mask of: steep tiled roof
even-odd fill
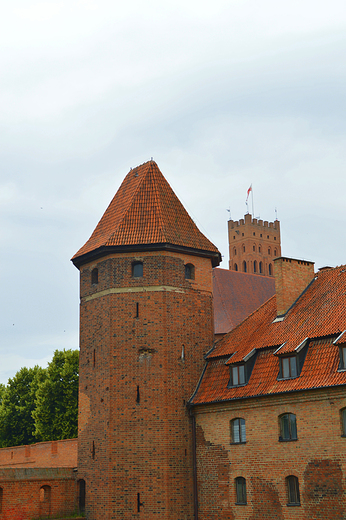
[[[282,321],[276,321],[276,296],[271,298],[233,330],[218,342],[207,358],[207,367],[198,389],[192,400],[193,404],[205,403],[226,400],[335,385],[346,384],[346,372],[338,372],[339,358],[339,344],[346,341],[346,332],[335,345],[334,342],[346,328],[346,265],[319,272],[310,284],[287,313]],[[278,380],[279,368],[279,355],[292,353],[306,338],[310,338],[302,371],[298,378]],[[248,383],[243,386],[227,388],[230,377],[230,365],[242,361],[255,348],[257,353],[255,364]]]
[[[218,265],[221,259],[220,254],[215,246],[201,233],[176,196],[154,161],[150,161],[130,170],[87,243],[71,258],[76,263],[85,255],[103,248],[109,248],[166,244],[191,249],[202,252],[213,259],[213,265]]]
[[[275,294],[275,281],[273,277],[268,277],[233,271],[218,268],[213,270],[213,288],[214,310],[214,330],[215,334],[225,334],[231,330],[240,323],[263,303]]]

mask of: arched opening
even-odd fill
[[[272,264],[269,264],[268,268],[269,274],[269,276],[272,276]]]
[[[40,516],[50,516],[51,512],[51,487],[47,485],[45,485],[40,488],[40,494],[39,498],[40,504],[39,510],[40,512]]]
[[[237,255],[237,250],[234,246],[233,250],[233,254],[234,256]]]
[[[238,266],[236,262],[234,265],[234,270],[237,271],[238,271]]]
[[[299,484],[298,478],[295,476],[291,475],[286,478],[287,494],[288,504],[292,506],[293,505],[300,505],[300,501]]]
[[[98,269],[96,268],[94,268],[91,273],[91,283],[94,285],[98,284]]]
[[[0,487],[0,513],[2,512],[3,496],[3,488]]]
[[[257,273],[257,261],[255,260],[253,265],[253,269],[254,273]]]
[[[139,262],[133,262],[132,265],[132,277],[143,277],[143,262],[137,261]]]
[[[246,479],[243,477],[238,477],[235,479],[236,495],[236,504],[240,504],[244,505],[247,504],[246,487]]]
[[[243,261],[243,272],[245,272],[246,274],[247,270],[247,266],[246,261]]]
[[[82,515],[85,511],[85,507],[86,489],[86,485],[84,479],[80,479],[78,482],[78,501],[79,513],[82,513]]]
[[[262,274],[263,274],[263,266],[261,260],[259,263],[259,273]]]
[[[271,249],[269,246],[268,251],[268,255],[271,255]]]

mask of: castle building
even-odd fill
[[[88,520],[127,519],[189,520],[194,518],[194,450],[193,423],[186,405],[196,386],[204,365],[204,357],[213,343],[212,268],[219,264],[221,256],[216,247],[200,232],[175,195],[155,163],[151,161],[130,171],[89,239],[72,259],[80,271],[80,373],[78,459],[78,476],[86,482],[87,503],[86,510]]]
[[[154,160],[130,170],[88,241],[71,259],[80,272],[80,370],[78,439],[0,449],[0,520],[30,520],[38,516],[64,519],[73,512],[85,512],[86,520],[156,520],[340,520],[346,517],[345,492],[346,466],[346,267],[326,268],[315,274],[313,263],[281,256],[279,222],[263,223],[246,214],[243,221],[229,222],[230,248],[236,247],[237,262],[230,264],[230,270],[216,269],[222,257],[216,247],[200,232],[171,189]]]
[[[248,213],[243,218],[238,221],[228,220],[228,227],[229,249],[229,269],[258,275],[273,276],[273,259],[281,256],[280,222],[276,220],[272,222],[265,221],[254,218]]]

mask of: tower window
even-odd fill
[[[257,235],[255,234],[257,233],[253,232],[253,236]]]
[[[243,261],[243,272],[245,272],[246,274],[247,270],[247,266],[246,261]]]
[[[193,264],[186,264],[185,267],[185,279],[195,279],[195,269]]]
[[[261,245],[259,245],[258,250],[259,253],[261,253]]]
[[[271,249],[269,246],[268,251],[268,255],[271,255]]]
[[[132,265],[132,277],[136,277],[135,278],[139,277],[143,277],[143,262],[133,262]]]
[[[233,251],[234,257],[237,253],[237,251],[235,247]]]
[[[245,254],[245,245],[243,245],[243,251]]]
[[[294,476],[290,475],[292,476],[287,477],[286,480],[288,503],[288,505],[294,506],[293,505],[299,506],[300,504],[299,483],[298,478]]]
[[[94,268],[91,273],[91,283],[94,285],[98,284],[98,269],[96,268]]]
[[[237,271],[238,271],[238,267],[236,262],[234,265],[234,270]]]
[[[254,244],[253,246],[253,250],[255,253],[256,249],[256,246]]]
[[[276,236],[274,236],[274,240],[276,240]]]
[[[274,251],[274,255],[276,258],[277,254],[277,250],[275,247]]]
[[[246,479],[242,477],[238,477],[235,479],[236,493],[236,504],[241,505],[246,505],[247,503],[246,490]]]
[[[253,269],[254,273],[257,273],[257,261],[255,260],[253,265]]]
[[[263,272],[262,262],[259,262],[259,273],[262,274]]]
[[[268,271],[269,269],[269,275],[272,276],[272,264],[269,264]]]

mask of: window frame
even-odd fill
[[[346,346],[340,346],[339,348],[339,352],[340,360],[339,367],[338,369],[342,371],[342,370],[346,370]]]
[[[297,427],[297,421],[296,416],[294,413],[290,412],[285,412],[279,416],[279,429],[280,433],[279,438],[279,442],[289,442],[296,441],[298,440]],[[287,417],[288,419],[288,436],[285,435],[284,418]],[[292,425],[293,423],[294,425],[294,430],[293,432]],[[294,424],[292,420],[292,419],[294,418]]]
[[[294,475],[290,475],[286,478],[287,500],[287,506],[292,507],[301,505],[300,499],[299,484],[299,478]]]
[[[230,422],[231,440],[231,444],[246,444],[246,426],[245,419],[243,418],[238,417],[233,419]],[[235,430],[235,427],[238,427],[239,429],[237,433],[239,441],[236,436]]]
[[[236,500],[235,504],[238,505],[247,505],[247,500],[246,483],[246,479],[243,477],[236,477],[235,480],[235,484]]]
[[[246,378],[245,363],[241,363],[236,365],[232,365],[230,368],[230,386],[233,387],[244,386],[246,383]],[[234,382],[235,376],[234,378],[235,373],[237,373],[236,383]],[[243,382],[239,381],[243,380]]]
[[[346,407],[345,407],[340,410],[341,434],[341,436],[344,437],[346,437]]]
[[[286,380],[289,379],[294,379],[298,377],[299,376],[298,367],[298,362],[297,355],[289,355],[285,356],[280,357],[280,379]],[[288,367],[289,375],[285,375],[284,373],[285,369],[284,366],[284,362],[289,359]],[[295,375],[292,375],[292,362],[294,359],[295,369]]]
[[[97,269],[96,267],[92,269],[91,274],[91,284],[93,285],[97,285],[99,283],[98,274],[98,267]]]

